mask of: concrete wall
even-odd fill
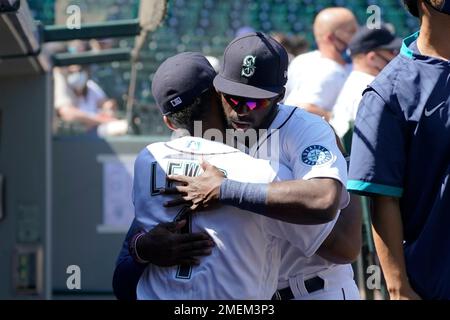
[[[109,295],[112,299],[112,277],[116,259],[126,232],[134,214],[131,199],[132,170],[135,158],[140,150],[149,143],[147,139],[132,138],[107,140],[85,137],[56,137],[53,141],[53,184],[54,188],[53,199],[53,250],[52,273],[54,298],[74,298],[83,299],[87,296],[96,296]],[[68,290],[66,283],[69,276],[66,272],[68,267],[73,265],[79,267],[81,274],[81,290]],[[106,225],[104,215],[105,205],[112,209],[113,218],[117,223],[113,225]],[[116,165],[111,173],[116,175],[111,179],[106,178],[104,166],[109,163]]]
[[[0,299],[27,298],[26,292],[37,293],[34,288],[21,288],[21,293],[16,294],[15,275],[24,281],[28,276],[31,284],[38,283],[39,296],[34,295],[30,297],[49,298],[51,285],[50,273],[51,199],[51,138],[50,134],[51,108],[50,79],[48,75],[29,75],[17,77],[0,77],[0,111],[1,115],[0,132],[0,174],[4,176],[5,181],[4,186],[5,195],[3,204],[5,216],[0,222]],[[17,261],[15,252],[22,252],[22,259]],[[38,274],[34,274],[35,266],[41,264]]]

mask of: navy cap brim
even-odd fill
[[[249,98],[258,99],[271,99],[276,97],[282,93],[284,87],[271,87],[259,88],[241,83],[234,82],[223,77],[220,74],[215,77],[213,84],[217,91],[230,95]]]

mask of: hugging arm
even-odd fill
[[[181,234],[177,233],[184,225],[186,221],[159,224],[139,238],[135,246],[130,246],[130,242],[140,229],[136,220],[134,220],[123,243],[116,265],[113,278],[113,291],[118,300],[136,300],[136,290],[138,282],[147,265],[149,263],[162,267],[168,267],[182,264],[189,265],[196,265],[200,263],[199,257],[210,255],[214,243],[206,233],[201,233]],[[130,247],[135,249],[140,258],[147,261],[148,263],[138,263],[130,252]]]

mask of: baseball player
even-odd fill
[[[360,237],[358,241],[359,225],[353,221],[352,217],[347,216],[338,220],[337,226],[325,242],[326,246],[322,246],[320,249],[321,256],[338,263],[349,262],[355,258],[359,251]],[[311,201],[309,205],[312,210],[304,210],[305,206],[301,203],[296,203],[299,193],[297,184],[303,185],[298,181],[289,181],[289,185],[297,188],[292,196],[278,200],[282,209],[289,207],[291,214],[281,218],[297,222],[302,219],[308,223],[322,223],[328,219],[330,208],[322,208],[318,205],[323,202],[321,196],[317,196],[317,201]],[[129,298],[133,299],[133,286],[131,285],[125,288],[122,284],[127,283],[131,284],[135,278],[139,276],[140,269],[134,260],[127,256],[129,250],[122,250],[120,259],[121,263],[116,267],[114,280],[115,280],[114,288],[123,289],[123,293]],[[345,170],[337,168],[337,162],[342,168],[340,156],[340,152],[336,151],[336,161],[330,161],[325,165],[307,167],[308,170],[315,169],[314,172],[318,172],[317,168],[329,165],[335,168],[330,169],[336,177],[336,173],[345,175]],[[308,287],[308,292],[323,291],[322,280],[312,276],[313,280],[307,281],[305,285]],[[269,68],[265,70],[267,74],[272,74],[272,78],[278,77],[283,84],[283,77],[278,76],[279,70]],[[153,243],[145,248],[137,248],[142,254],[157,247],[157,243]],[[272,60],[266,64],[274,66],[274,60],[279,61],[279,56],[272,56]],[[333,190],[331,189],[327,192],[322,189],[322,195],[326,193],[327,197],[332,197]],[[329,127],[321,126],[326,135],[332,133]],[[281,124],[288,122],[291,117],[291,112],[286,119],[284,119]],[[300,216],[295,213],[303,209],[302,213],[308,216]],[[269,123],[272,118],[266,116],[266,122]],[[279,54],[283,57],[286,53],[282,50]],[[270,104],[275,105],[277,100],[275,98]],[[330,142],[330,148],[335,148],[333,142]],[[258,205],[257,199],[253,199],[254,205]],[[339,289],[340,297],[342,300],[342,289]],[[257,100],[253,103],[258,104],[262,101]],[[321,181],[312,179],[313,183]],[[273,109],[267,107],[265,111]],[[319,206],[319,208],[313,208],[314,205]],[[239,65],[240,71],[243,65]],[[311,156],[314,157],[314,149]],[[272,116],[277,114],[273,111]],[[277,210],[275,205],[273,211]],[[117,290],[115,295],[119,296]],[[130,254],[134,251],[130,249]],[[246,70],[247,73],[252,71]],[[260,110],[264,111],[265,107]],[[260,208],[265,206],[259,205]],[[160,246],[161,250],[165,249]],[[277,75],[273,75],[274,71]],[[150,254],[149,258],[153,258]]]
[[[450,29],[450,1],[408,0],[406,4],[410,12],[421,20],[421,31],[404,40],[401,52],[382,72],[365,92],[356,119],[351,155],[349,190],[361,194],[372,196],[373,206],[372,218],[375,244],[391,299],[450,299],[450,262],[449,258],[450,236],[449,229],[450,221],[450,44],[448,33]]]
[[[206,159],[230,179],[264,184],[281,179],[285,180],[292,179],[292,174],[287,168],[274,162],[256,159],[224,144],[190,136],[176,139],[166,143],[151,144],[140,153],[135,163],[133,198],[136,219],[146,232],[160,224],[183,219],[187,222],[181,233],[206,231],[216,244],[212,254],[203,258],[199,266],[182,265],[163,268],[150,263],[140,278],[137,288],[137,299],[270,299],[276,289],[280,260],[281,238],[298,248],[301,255],[307,257],[312,256],[333,228],[335,221],[320,225],[297,225],[286,223],[259,215],[253,215],[235,207],[227,206],[193,214],[188,207],[164,208],[163,204],[171,198],[161,191],[171,187],[167,184],[166,175],[181,174],[191,176],[201,175],[200,159]],[[166,60],[156,72],[152,86],[152,92],[164,115],[164,123],[173,130],[183,129],[193,133],[192,120],[203,121],[203,130],[210,130],[209,126],[217,121],[214,112],[205,112],[220,106],[211,104],[212,84],[215,72],[203,56],[193,53],[184,53]],[[133,246],[145,233],[138,233],[132,242]]]
[[[311,224],[325,222],[348,204],[348,194],[342,184],[347,170],[345,160],[337,147],[334,133],[328,124],[319,117],[298,108],[276,105],[282,98],[287,72],[287,55],[284,49],[272,39],[260,33],[253,33],[234,40],[225,51],[223,68],[214,81],[215,88],[221,93],[223,107],[230,126],[237,130],[246,132],[254,128],[277,129],[279,140],[274,140],[273,130],[268,130],[260,136],[257,143],[249,146],[249,154],[255,157],[276,160],[290,168],[295,180],[285,181],[268,184],[242,183],[226,177],[216,168],[209,166],[204,174],[195,178],[171,176],[171,180],[184,184],[175,188],[184,194],[183,198],[173,202],[178,204],[183,200],[187,203],[192,203],[192,208],[207,206],[216,201],[248,210],[274,218],[296,223]],[[282,262],[279,278],[279,298],[286,299],[359,299],[359,293],[353,278],[353,272],[350,264],[338,265],[332,262],[335,248],[323,246],[319,252],[322,256],[316,255],[310,258],[301,257],[300,251],[285,241],[282,250]],[[361,225],[353,225],[349,222],[347,238],[357,237]],[[275,154],[266,151],[274,144],[280,146],[279,153]]]

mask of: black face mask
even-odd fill
[[[375,53],[376,56],[385,62],[385,65],[381,68],[380,68],[376,66],[374,67],[377,68],[380,72],[392,61],[379,54],[380,53]]]
[[[386,65],[390,63],[391,60],[386,58],[380,54],[376,53],[377,56],[384,61]]]
[[[341,53],[341,56],[344,61],[348,64],[352,63],[352,59],[349,53],[348,52],[348,44],[344,41],[335,35],[334,34],[334,38],[344,46],[344,50],[340,49],[335,45],[336,50]]]
[[[442,6],[438,7],[438,6],[432,4],[430,0],[425,0],[426,3],[430,5],[433,9],[441,13],[443,13],[449,15],[450,15],[450,0],[444,0]]]

